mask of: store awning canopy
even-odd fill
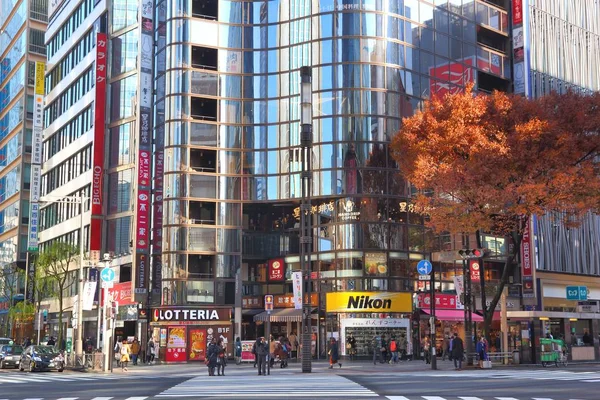
[[[302,322],[302,309],[297,309],[287,308],[285,309],[276,309],[271,311],[270,315],[265,311],[261,312],[261,313],[254,316],[254,321],[261,321],[266,322],[270,319],[271,322]]]
[[[435,310],[435,315],[437,319],[445,321],[464,321],[464,310]],[[483,317],[473,312],[472,317],[472,321],[477,322],[483,322]],[[429,310],[423,310],[426,314],[430,315]]]

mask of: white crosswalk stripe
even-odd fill
[[[426,395],[420,396],[401,396],[391,395],[386,397],[386,399],[391,400],[555,400],[550,398],[527,397],[523,398],[507,397],[485,397],[463,396],[430,396]],[[568,399],[571,400],[578,400],[576,399]]]
[[[378,397],[376,393],[350,380],[338,375],[312,376],[301,380],[295,380],[283,375],[273,375],[251,380],[245,380],[241,386],[239,376],[214,377],[200,376],[193,378],[164,391],[155,397],[161,398],[191,397],[196,398],[216,396],[221,397],[248,398],[295,397],[308,397],[312,398],[327,397],[337,398],[352,397]]]
[[[600,383],[600,372],[580,372],[564,370],[530,370],[520,369],[518,370],[481,370],[454,372],[449,371],[432,373],[427,376],[432,378],[441,377],[450,377],[454,379],[460,379],[471,380],[475,378],[494,379],[527,380],[541,380],[564,381],[576,381],[590,383]],[[415,372],[402,372],[399,376],[407,376],[422,377],[422,374]]]

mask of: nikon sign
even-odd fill
[[[362,312],[409,313],[413,311],[412,304],[412,293],[383,292],[334,292],[326,294],[326,312],[354,312],[352,313]]]

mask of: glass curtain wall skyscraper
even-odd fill
[[[293,309],[291,272],[299,270],[300,135],[300,66],[313,67],[313,177],[312,210],[313,240],[312,277],[319,346],[326,332],[338,330],[348,314],[326,312],[325,293],[367,292],[370,296],[418,290],[416,263],[427,256],[422,216],[411,206],[411,187],[400,177],[389,148],[390,139],[400,127],[402,118],[413,114],[430,95],[459,91],[472,81],[478,90],[509,89],[511,67],[505,52],[508,39],[506,2],[461,1],[335,0],[238,1],[192,0],[183,2],[157,1],[156,134],[164,129],[164,223],[162,267],[159,284],[162,308],[231,306],[242,296],[242,337],[255,337],[263,329],[255,324],[264,294],[275,294],[275,334],[297,332],[299,316]],[[388,313],[406,331],[412,303]],[[236,290],[236,274],[241,274],[242,287]],[[375,312],[356,313],[366,320]]]

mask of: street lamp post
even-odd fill
[[[311,189],[312,173],[311,164],[313,136],[312,131],[312,75],[311,68],[307,66],[300,67],[301,85],[300,91],[301,119],[300,146],[301,150],[301,164],[302,168],[301,175],[300,251],[300,261],[306,289],[303,298],[303,311],[301,345],[302,343],[302,373],[310,373],[312,368],[312,338],[311,315],[312,308],[311,299],[311,262],[312,240],[311,215]]]
[[[83,358],[83,302],[84,280],[84,268],[83,270],[84,257],[84,202],[89,200],[89,197],[86,197],[81,194],[77,196],[65,196],[54,200],[47,197],[40,198],[41,202],[46,203],[67,203],[71,204],[75,203],[81,205],[80,215],[79,252],[79,280],[78,285],[77,308],[75,351],[75,360],[78,356]]]

